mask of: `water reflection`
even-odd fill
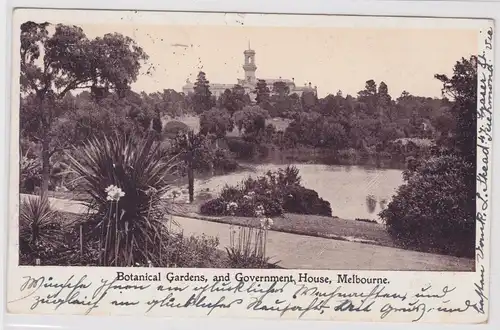
[[[293,164],[299,169],[303,185],[318,192],[319,196],[331,203],[333,215],[343,218],[353,220],[357,218],[364,219],[378,220],[378,213],[384,209],[398,188],[403,182],[401,170],[393,169],[379,169],[372,167],[333,165],[307,164]],[[225,184],[232,185],[238,184],[249,176],[255,177],[265,174],[268,170],[275,171],[285,165],[267,164],[255,165],[247,164],[244,171],[195,181],[195,191],[197,195],[209,193],[215,195],[223,188]]]

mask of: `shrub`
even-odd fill
[[[23,193],[33,193],[36,187],[41,185],[41,167],[40,162],[38,158],[30,158],[27,156],[22,156],[20,162],[20,191]]]
[[[209,237],[204,235],[198,236],[193,236],[185,237],[183,233],[171,234],[168,243],[168,247],[162,257],[162,262],[160,266],[165,267],[203,268],[220,268],[225,266],[225,262],[223,252],[218,250],[219,242],[218,238]]]
[[[167,138],[173,139],[174,138],[179,134],[183,133],[187,133],[190,129],[188,125],[182,122],[173,120],[166,123],[163,128],[163,135]]]
[[[20,205],[19,226],[19,246],[20,254],[27,254],[34,253],[38,255],[41,254],[51,253],[63,243],[62,227],[59,221],[58,213],[50,208],[50,204],[47,198],[33,197],[23,198]]]
[[[239,201],[237,210],[235,211],[234,215],[238,216],[247,217],[256,217],[255,211],[260,204],[264,209],[264,216],[270,217],[279,216],[283,214],[283,209],[279,200],[278,199],[260,195],[256,195],[252,198],[244,198]]]
[[[246,141],[241,138],[237,137],[232,137],[227,139],[228,147],[231,152],[235,154],[237,158],[245,160],[250,160],[254,158],[257,154],[258,149],[258,145],[251,142]]]
[[[225,201],[233,201],[242,199],[245,194],[244,190],[239,187],[235,187],[229,186],[226,184],[223,188],[220,194],[220,198]]]
[[[255,179],[250,177],[245,180],[235,187],[225,186],[222,190],[219,198],[207,202],[200,207],[200,213],[208,215],[229,215],[226,208],[228,203],[235,202],[238,206],[233,212],[235,216],[254,217],[255,208],[260,205],[264,208],[264,215],[270,217],[282,215],[284,211],[292,213],[322,215],[331,216],[332,212],[330,203],[320,198],[314,190],[307,189],[300,185],[301,180],[298,169],[293,166],[289,166],[284,169],[280,169],[274,172],[270,171],[264,175]]]
[[[375,220],[371,219],[359,218],[355,218],[355,221],[370,223],[374,223],[377,224],[379,223]]]
[[[319,215],[326,216],[332,216],[332,212],[330,203],[320,198],[316,191],[296,185],[286,187],[284,194],[283,209],[287,212],[291,213]]]
[[[220,216],[225,214],[226,210],[226,203],[223,199],[219,197],[208,201],[201,205],[200,210],[201,214],[207,215],[210,216]]]
[[[264,210],[264,215],[268,217],[280,216],[284,212],[281,201],[278,199],[266,196],[265,196],[260,195],[255,197],[254,201],[254,205],[259,205],[263,206]]]
[[[213,160],[213,168],[218,172],[227,173],[235,171],[238,167],[238,163],[233,159],[231,154],[226,150],[225,149],[217,148],[214,153]]]
[[[166,247],[168,234],[164,221],[164,216],[167,211],[162,197],[170,187],[167,177],[171,174],[176,165],[176,158],[167,156],[160,150],[159,145],[152,137],[141,139],[114,136],[101,139],[93,138],[75,151],[76,157],[69,155],[71,170],[79,176],[79,184],[93,198],[89,207],[95,211],[92,222],[93,228],[89,232],[90,238],[99,241],[99,250],[103,251],[99,258],[99,265],[130,266],[136,264],[144,264],[151,262],[156,265],[161,263],[161,256]]]
[[[406,173],[405,179],[407,182],[399,188],[397,194],[388,205],[380,214],[386,225],[390,234],[405,247],[413,248],[425,251],[442,253],[451,255],[473,257],[474,253],[475,231],[475,175],[474,166],[457,156],[450,155],[430,158],[413,171]]]

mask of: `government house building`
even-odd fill
[[[296,86],[294,79],[270,78],[256,78],[256,73],[257,67],[255,63],[255,51],[251,49],[249,44],[248,49],[244,51],[244,62],[243,66],[244,72],[244,79],[239,79],[234,83],[214,83],[210,82],[210,90],[213,96],[219,97],[227,89],[232,89],[236,84],[240,85],[244,88],[246,93],[254,100],[256,94],[252,93],[255,89],[258,80],[265,80],[272,93],[273,84],[276,82],[285,82],[289,88],[289,94],[291,95],[295,93],[300,96],[305,92],[310,91],[317,94],[317,86],[312,87],[310,82],[305,84],[302,86]],[[194,83],[188,79],[182,89],[182,90],[185,95],[194,92]]]

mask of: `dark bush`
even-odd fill
[[[220,194],[220,198],[225,201],[230,202],[228,201],[233,201],[240,200],[246,194],[239,187],[235,187],[227,185],[225,185],[222,190]]]
[[[245,160],[252,160],[257,153],[257,145],[253,143],[245,141],[240,138],[228,138],[227,141],[229,150],[236,155],[237,158]]]
[[[227,150],[218,148],[219,149],[216,149],[214,153],[213,166],[214,170],[219,173],[227,173],[235,171],[238,167],[238,163],[234,160],[232,156]]]
[[[168,248],[162,257],[162,267],[173,267],[196,268],[223,268],[227,263],[222,252],[217,250],[219,243],[219,239],[203,235],[199,236],[185,236],[181,233],[180,233],[170,235],[169,239]]]
[[[301,180],[298,169],[292,166],[287,167],[273,172],[269,171],[263,176],[256,178],[248,178],[236,187],[226,186],[221,191],[220,197],[206,203],[201,206],[200,213],[207,215],[229,215],[226,208],[229,203],[233,202],[238,205],[233,212],[237,216],[252,217],[256,216],[255,212],[259,205],[263,207],[265,216],[270,217],[282,215],[284,211],[292,213],[322,215],[327,216],[331,216],[332,212],[329,202],[321,199],[315,191],[304,187],[299,184]]]
[[[264,209],[264,216],[270,217],[279,216],[283,214],[283,209],[279,200],[278,199],[260,195],[256,195],[253,199],[243,199],[239,205],[238,209],[235,213],[236,216],[249,217],[255,217],[255,211],[257,206],[261,205]]]
[[[401,186],[396,195],[380,215],[385,222],[390,234],[405,247],[431,252],[459,256],[474,257],[475,227],[475,175],[474,166],[457,156],[450,156],[431,157],[412,171],[407,171],[404,179],[408,182]]]
[[[256,196],[255,201],[256,205],[262,205],[264,208],[265,212],[264,216],[270,217],[279,216],[283,214],[283,208],[280,201],[278,199],[265,196],[260,195],[262,196]]]
[[[225,214],[226,212],[226,203],[220,196],[219,198],[213,199],[209,201],[208,201],[201,205],[200,210],[201,214],[212,216],[220,216]]]
[[[33,193],[36,187],[41,187],[41,167],[38,158],[30,158],[26,156],[22,156],[20,162],[20,175],[19,173],[20,181],[20,191],[23,193]]]
[[[309,214],[327,216],[332,216],[332,212],[330,203],[320,198],[317,192],[297,185],[287,186],[284,193],[283,209],[288,213]]]
[[[177,121],[173,120],[175,121],[170,121],[165,124],[163,128],[163,135],[167,138],[171,138],[171,139],[175,138],[178,134],[183,133],[187,133],[189,130],[189,126],[183,122]]]

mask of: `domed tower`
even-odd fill
[[[255,64],[255,51],[250,48],[250,44],[249,42],[248,49],[244,51],[244,62],[243,67],[245,75],[244,80],[249,83],[251,84],[255,84],[256,82],[256,78],[255,73],[257,69],[256,65]]]

